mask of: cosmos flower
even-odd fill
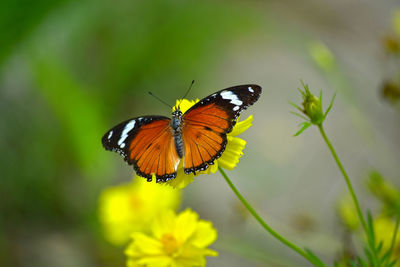
[[[218,169],[219,166],[225,169],[231,170],[236,166],[239,161],[239,159],[243,154],[243,150],[245,146],[246,141],[236,136],[242,133],[252,126],[253,117],[251,114],[248,118],[240,122],[239,119],[233,128],[232,132],[227,134],[227,144],[225,150],[222,154],[221,157],[214,161],[214,164],[209,166],[207,170],[195,173],[197,175],[191,174],[184,174],[183,163],[184,162],[183,158],[178,166],[177,174],[176,178],[166,183],[176,188],[182,188],[186,187],[189,183],[193,182],[195,176],[202,174],[206,174],[215,173]],[[192,101],[185,99],[178,100],[177,99],[176,106],[174,106],[173,111],[180,103],[180,110],[184,113],[192,106],[200,100],[197,99]]]
[[[99,218],[102,225],[106,239],[111,243],[115,245],[124,245],[129,239],[132,232],[137,231],[148,231],[150,223],[159,213],[167,209],[177,209],[181,200],[181,191],[168,186],[162,186],[154,182],[149,183],[140,177],[136,177],[133,182],[107,188],[101,194],[99,200]]]
[[[127,264],[128,267],[142,267],[146,266],[169,267],[182,267],[205,266],[206,262],[205,256],[218,256],[217,251],[206,248],[217,239],[217,232],[209,221],[200,220],[197,213],[189,209],[177,214],[171,210],[167,210],[154,220],[151,229],[151,234],[147,234],[142,232],[136,232],[132,234],[132,241],[125,252],[128,257]]]

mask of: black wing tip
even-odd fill
[[[257,89],[261,90],[262,88],[260,85],[256,84],[249,84],[247,85],[243,85],[246,86],[250,86]]]
[[[111,147],[109,139],[107,138],[109,133],[109,131],[105,134],[104,135],[101,140],[103,147],[107,150],[112,150],[112,147]]]
[[[240,88],[247,89],[250,87],[253,89],[254,89],[261,92],[262,91],[262,87],[260,85],[256,84],[248,83],[250,84],[245,84],[233,86],[226,88],[220,91],[228,90],[232,90],[236,88]]]
[[[121,149],[112,145],[110,140],[107,138],[108,134],[107,136],[108,133],[104,135],[102,139],[102,146],[103,146],[105,150],[110,151],[116,152],[124,156],[125,156],[125,152]]]
[[[253,89],[258,97],[257,96],[257,100],[259,96],[262,92],[262,87],[260,85],[254,84],[250,84],[246,85],[243,85],[249,88],[250,86],[252,90]]]

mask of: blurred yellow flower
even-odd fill
[[[238,163],[240,158],[243,154],[243,150],[246,144],[246,141],[236,136],[242,133],[252,126],[253,116],[251,115],[246,119],[239,122],[239,118],[232,131],[227,134],[227,144],[225,150],[222,154],[221,157],[214,161],[214,164],[209,166],[207,170],[196,173],[196,177],[201,174],[206,174],[215,173],[218,169],[219,166],[225,169],[232,170]],[[183,161],[182,159],[178,167],[177,174],[176,178],[169,181],[166,183],[172,186],[178,188],[183,188],[185,187],[194,180],[194,174],[185,174],[183,167]],[[180,110],[184,113],[192,106],[200,100],[197,99],[192,101],[185,99],[178,99],[175,106],[173,107],[173,111],[180,103]]]
[[[180,190],[165,186],[160,185],[153,182],[148,182],[140,177],[136,177],[132,183],[128,183],[113,187],[109,187],[102,192],[99,199],[99,218],[102,225],[106,239],[114,245],[123,245],[130,239],[130,235],[135,231],[150,231],[149,226],[154,218],[162,211],[168,209],[177,209],[181,200],[181,194]]]
[[[154,266],[161,267],[181,267],[202,266],[206,265],[206,256],[218,256],[217,251],[206,248],[217,239],[217,232],[210,221],[199,220],[198,214],[188,209],[178,214],[171,210],[166,210],[155,219],[152,225],[152,232],[150,235],[140,232],[136,232],[132,234],[133,241],[128,247],[125,252],[128,257],[127,264],[128,267]]]
[[[355,207],[354,203],[351,198],[349,194],[342,196],[339,200],[337,206],[337,210],[340,217],[344,225],[350,230],[355,230],[357,229],[359,224],[359,220],[357,215],[357,211]]]
[[[381,242],[383,242],[382,250],[384,254],[391,246],[392,240],[395,228],[395,224],[393,220],[389,217],[385,216],[381,216],[374,220],[374,228],[376,239],[377,245]],[[397,235],[394,244],[392,255],[391,259],[394,260],[394,259],[398,259],[395,265],[393,266],[400,266],[400,236],[398,233]]]

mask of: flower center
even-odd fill
[[[164,245],[164,249],[166,253],[171,255],[172,254],[177,251],[178,247],[178,243],[175,237],[171,234],[164,234],[161,239],[161,243]]]

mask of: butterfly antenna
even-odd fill
[[[172,106],[167,103],[158,97],[153,94],[153,93],[149,91],[148,93],[152,96],[158,100],[162,103],[166,105],[172,109]]]
[[[193,79],[188,89],[184,95],[181,99],[181,103],[183,99],[187,96],[191,89],[195,81]],[[180,102],[179,105],[178,107],[180,107]]]
[[[182,99],[186,97],[191,89],[195,81],[193,79],[188,89],[185,94],[182,98]]]

